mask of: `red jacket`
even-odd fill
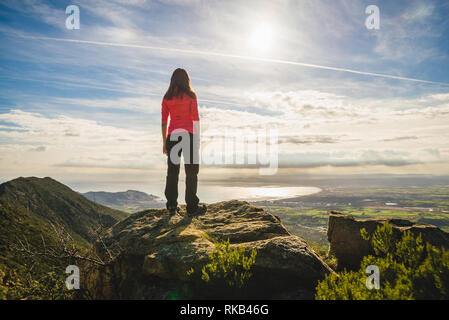
[[[168,134],[171,134],[174,130],[179,129],[183,129],[193,134],[193,121],[199,121],[198,108],[196,96],[193,98],[186,94],[182,94],[181,97],[173,97],[172,99],[168,100],[164,98],[162,102],[162,122],[167,122],[169,115],[170,117],[170,123],[168,129]]]

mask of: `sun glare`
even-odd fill
[[[265,23],[261,23],[263,24],[256,25],[252,30],[250,34],[249,41],[249,45],[250,49],[257,53],[265,53],[271,48],[273,40],[273,30],[271,26]]]

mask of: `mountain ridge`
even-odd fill
[[[135,212],[150,208],[165,208],[165,203],[162,199],[155,195],[145,193],[141,191],[128,189],[130,190],[117,192],[95,191],[91,191],[81,194],[88,199],[94,202],[116,209],[132,213]]]
[[[80,247],[87,248],[94,239],[90,232],[90,228],[95,228],[101,225],[109,227],[128,216],[129,214],[92,202],[67,186],[50,177],[39,178],[33,177],[20,177],[0,184],[0,247],[1,251],[0,258],[0,264],[15,266],[20,265],[20,259],[11,250],[11,245],[19,239],[24,240],[24,237],[33,246],[42,246],[42,237],[49,241],[54,240],[54,233],[50,223],[62,226],[73,238]]]

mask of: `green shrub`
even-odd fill
[[[207,287],[208,293],[213,296],[237,296],[244,295],[244,291],[239,290],[245,287],[252,275],[251,268],[254,265],[257,253],[256,249],[251,250],[249,254],[245,254],[245,249],[242,247],[231,249],[229,239],[227,241],[215,243],[216,248],[209,256],[209,262],[202,267],[200,278],[206,287],[196,288],[196,290],[203,290]],[[192,267],[185,273],[189,276],[193,278],[195,271]]]
[[[414,237],[410,231],[404,232],[400,238],[395,237],[389,224],[385,222],[384,226],[379,226],[370,238],[365,230],[361,231],[362,238],[371,242],[375,255],[366,256],[362,261],[360,271],[344,271],[339,274],[328,275],[324,280],[319,282],[316,288],[315,299],[332,300],[336,299],[351,300],[357,300],[372,299],[376,300],[437,299],[449,299],[449,251],[437,248],[427,243],[423,243],[421,235]],[[365,271],[368,265],[375,265],[379,268],[380,276],[380,289],[367,289],[366,284],[367,275]]]
[[[245,250],[243,247],[239,247],[232,250],[230,248],[230,244],[229,239],[222,243],[216,243],[216,250],[209,255],[210,262],[203,267],[201,273],[202,271],[201,279],[206,282],[215,281],[221,282],[221,281],[225,282],[228,286],[241,288],[251,276],[250,268],[254,264],[257,253],[256,249],[252,250],[249,256],[245,256]]]
[[[47,300],[74,299],[75,292],[66,288],[65,283],[65,279],[67,275],[52,271],[41,274],[37,279],[29,274],[19,274],[14,271],[10,270],[5,274],[0,272],[0,299],[19,300],[27,299],[28,300]]]
[[[6,300],[7,288],[7,287],[3,285],[3,281],[5,274],[0,268],[0,300]]]

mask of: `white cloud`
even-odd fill
[[[121,98],[113,99],[96,99],[74,98],[55,98],[51,100],[54,102],[60,104],[79,106],[95,108],[112,109],[120,110],[124,111],[126,110],[147,113],[159,113],[161,110],[161,101],[160,97],[156,98],[151,97],[132,97],[134,98],[126,97]]]
[[[63,167],[118,168],[127,169],[148,169],[158,164],[162,156],[154,151],[156,145],[160,147],[160,141],[149,131],[143,131],[119,128],[101,124],[93,120],[74,118],[62,115],[54,118],[45,117],[39,114],[17,110],[13,110],[8,113],[0,114],[0,120],[15,125],[7,130],[0,130],[0,138],[2,142],[0,146],[1,153],[5,155],[3,160],[4,170],[13,166],[17,170],[32,167],[36,168]],[[41,151],[42,156],[25,157],[25,155],[29,152]]]

